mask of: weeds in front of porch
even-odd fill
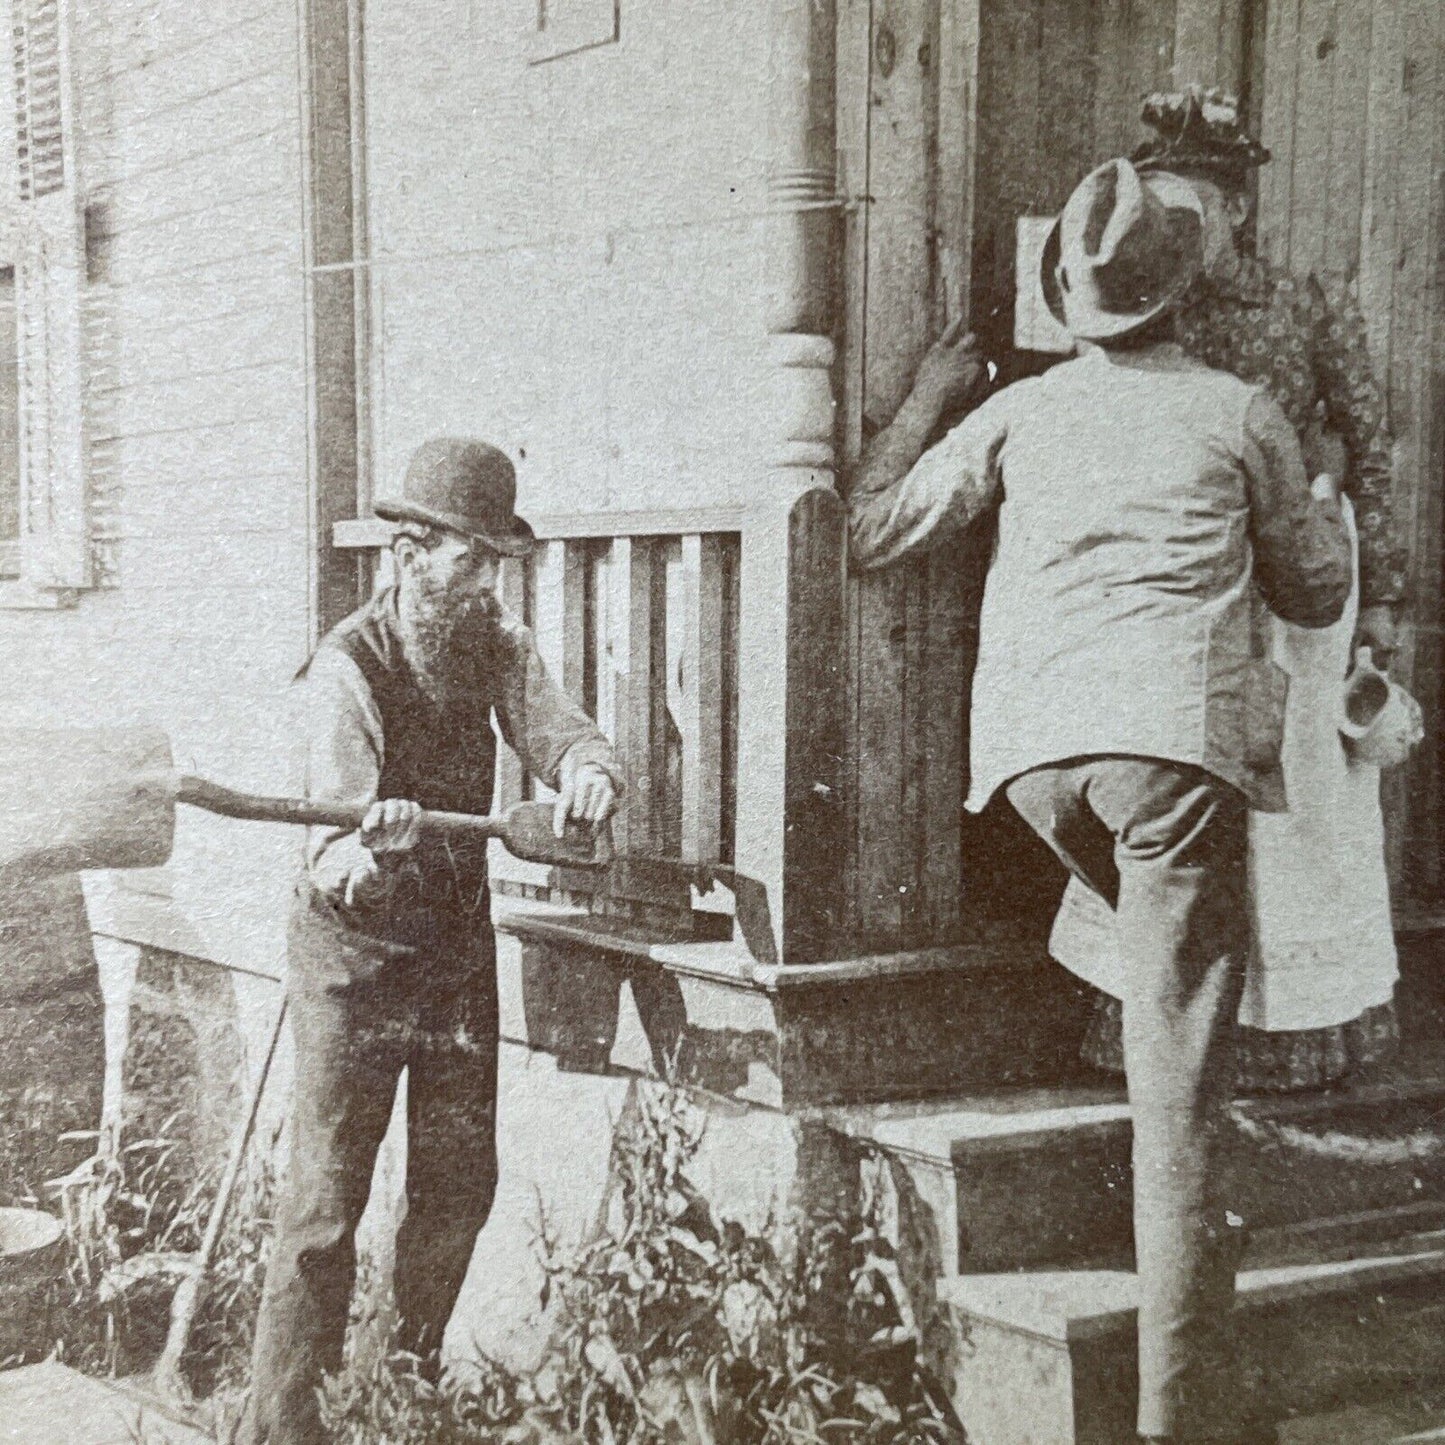
[[[564,1248],[543,1218],[538,1245],[547,1283],[541,1303],[551,1329],[540,1365],[522,1378],[485,1364],[479,1374],[434,1386],[405,1355],[384,1352],[369,1368],[351,1351],[344,1371],[327,1382],[323,1414],[338,1445],[367,1445],[381,1439],[405,1445],[650,1445],[961,1445],[963,1433],[941,1393],[920,1365],[917,1334],[875,1196],[864,1191],[848,1218],[772,1220],[759,1230],[718,1219],[686,1174],[701,1142],[701,1116],[680,1089],[644,1089],[616,1136],[612,1186],[594,1237],[575,1249]]]
[[[176,1163],[177,1145],[166,1125],[154,1137],[118,1145],[98,1137],[95,1155],[54,1185],[65,1229],[67,1252],[65,1277],[57,1283],[52,1312],[53,1346],[58,1357],[84,1372],[110,1377],[140,1374],[153,1364],[164,1342],[175,1285],[199,1248],[215,1193],[215,1179],[186,1180]],[[267,1150],[256,1150],[239,1183],[207,1275],[183,1367],[189,1386],[219,1424],[230,1420],[245,1380],[255,1319],[264,1275],[274,1190]]]

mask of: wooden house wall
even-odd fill
[[[0,698],[0,726],[159,724],[171,734],[179,756],[222,777],[276,786],[287,760],[283,691],[307,647],[309,562],[296,17],[293,0],[196,0],[164,7],[97,0],[78,7],[82,102],[81,163],[89,199],[86,374],[92,492],[105,584],[61,612],[0,611],[0,648],[11,674]],[[98,925],[143,941],[274,970],[282,954],[282,906],[296,845],[290,832],[183,816],[172,865],[158,874],[127,876]]]
[[[1358,285],[1397,436],[1397,491],[1416,540],[1414,623],[1404,665],[1431,713],[1430,739],[1409,779],[1391,782],[1392,852],[1404,902],[1427,900],[1438,886],[1441,418],[1439,296],[1442,8],[1420,0],[1007,0],[839,0],[840,139],[849,209],[843,392],[848,455],[893,414],[927,341],[967,301],[972,325],[1008,380],[1053,360],[1012,350],[1015,234],[1019,216],[1054,214],[1082,173],[1139,142],[1138,102],[1146,92],[1197,81],[1236,90],[1277,156],[1264,173],[1259,231],[1262,249],[1300,269],[1321,269]],[[850,630],[853,943],[859,947],[908,947],[983,930],[1042,927],[1053,906],[1036,882],[1048,864],[1005,807],[959,822],[967,780],[967,695],[988,538],[980,537],[906,567],[854,581]]]
[[[1173,0],[1026,0],[1009,4],[963,0],[840,0],[840,139],[847,197],[869,199],[849,210],[844,361],[845,454],[852,460],[869,434],[892,418],[923,349],[946,320],[963,310],[1007,378],[1032,364],[1011,354],[1014,240],[1018,216],[1051,213],[1087,167],[1137,140],[1138,97],[1170,81],[1179,21]],[[856,948],[919,946],[1048,916],[1035,881],[1047,860],[1004,806],[975,822],[962,814],[967,785],[967,700],[989,536],[981,534],[912,564],[852,583],[849,702],[855,738],[848,769],[852,808],[851,933]]]
[[[549,514],[728,506],[756,497],[760,472],[764,265],[770,41],[766,26],[739,24],[734,9],[675,1],[624,7],[621,39],[536,64],[536,5],[479,6],[466,0],[382,0],[366,8],[366,165],[374,358],[375,492],[397,488],[409,450],[427,435],[454,430],[488,437],[518,457],[521,506]]]
[[[1312,271],[1354,287],[1364,311],[1376,373],[1385,387],[1395,447],[1395,497],[1413,548],[1412,601],[1400,670],[1425,705],[1428,737],[1413,766],[1386,781],[1391,851],[1398,905],[1433,906],[1440,897],[1442,700],[1441,494],[1445,476],[1445,334],[1442,330],[1442,169],[1445,165],[1445,6],[1426,0],[1269,0],[1263,48],[1263,137],[1275,156],[1261,177],[1259,240],[1264,252],[1299,272]]]

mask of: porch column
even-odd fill
[[[763,359],[771,400],[764,494],[744,538],[740,595],[737,868],[766,885],[782,962],[828,958],[842,913],[842,818],[838,784],[843,742],[844,510],[835,490],[834,332],[841,229],[835,167],[835,15],[832,0],[780,0],[772,9],[771,134],[768,337]]]

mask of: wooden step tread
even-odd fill
[[[824,1115],[830,1126],[852,1137],[864,1138],[915,1159],[944,1163],[954,1156],[1049,1145],[1080,1132],[1107,1132],[1130,1120],[1130,1109],[1123,1086],[1100,1075],[1097,1082],[1042,1088],[977,1091],[947,1099],[827,1108]],[[1445,1100],[1445,1047],[1433,1044],[1409,1049],[1383,1077],[1347,1088],[1243,1098],[1234,1107],[1248,1118],[1303,1124],[1316,1117],[1350,1116]]]
[[[961,1313],[1052,1341],[1073,1342],[1132,1327],[1136,1303],[1136,1278],[1133,1272],[1106,1268],[951,1276],[940,1283],[938,1296]],[[1257,1309],[1315,1296],[1340,1295],[1437,1278],[1445,1285],[1445,1249],[1434,1235],[1428,1244],[1418,1245],[1408,1239],[1395,1242],[1389,1249],[1359,1256],[1245,1269],[1237,1276],[1236,1309]]]
[[[1413,1406],[1408,1400],[1395,1405],[1357,1406],[1283,1422],[1279,1427],[1279,1445],[1445,1445],[1445,1412],[1438,1408]]]

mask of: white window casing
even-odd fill
[[[10,0],[13,67],[15,190],[6,198],[0,230],[0,259],[13,258],[17,287],[20,418],[20,529],[18,579],[0,584],[0,605],[62,605],[91,583],[92,557],[87,501],[83,307],[85,279],[84,209],[77,160],[78,114],[71,50],[75,0]]]

